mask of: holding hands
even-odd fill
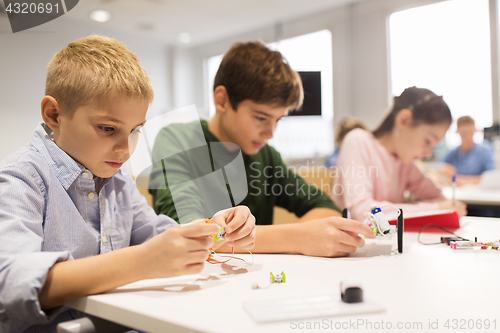
[[[228,209],[217,212],[211,219],[213,222],[225,228],[226,233],[224,239],[229,247],[237,247],[245,250],[249,250],[253,248],[255,244],[256,235],[255,218],[251,213],[249,208],[245,206],[238,206],[233,208]],[[218,247],[223,244],[216,244],[216,247]]]
[[[219,226],[224,227],[226,232],[224,239],[229,247],[236,247],[244,249],[252,249],[254,246],[256,234],[254,217],[246,206],[239,206],[217,212],[211,219],[215,224],[207,224],[204,219],[195,220],[190,223],[180,226],[175,226],[156,236],[139,246],[144,249],[143,271],[148,272],[146,278],[158,278],[200,273],[203,268],[205,261],[210,253],[209,248],[222,246],[223,242],[215,242],[211,236],[219,232]]]

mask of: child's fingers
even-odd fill
[[[241,227],[231,233],[226,233],[225,237],[223,238],[227,241],[233,241],[233,242],[244,238],[250,236],[253,231],[255,235],[255,225],[251,218],[248,219]],[[251,216],[253,219],[254,220],[254,216]]]
[[[187,252],[194,253],[192,252],[201,251],[205,251],[209,248],[214,246],[214,240],[210,237],[200,237],[198,238],[191,238],[187,239],[186,246]]]
[[[344,232],[341,230],[339,241],[340,242],[342,246],[348,246],[359,247],[363,247],[365,243],[364,239],[356,235],[354,235],[350,233]],[[344,251],[342,252],[346,252],[348,251]]]
[[[185,275],[192,274],[197,274],[201,272],[203,270],[204,266],[204,261],[200,263],[198,263],[190,264],[186,266],[184,271],[182,275],[187,274]]]
[[[250,249],[254,247],[254,245],[256,237],[256,229],[254,226],[253,229],[247,234],[243,236],[239,237],[238,236],[240,235],[236,235],[232,234],[225,237],[228,246],[233,247],[243,248],[247,248],[251,245]]]
[[[202,263],[207,259],[209,255],[209,251],[206,249],[198,251],[192,252],[191,252],[187,255],[185,257],[184,265],[189,265],[193,264]]]
[[[349,231],[357,235],[361,234],[370,238],[375,238],[375,234],[372,229],[363,223],[358,221],[345,219],[336,219],[336,227],[343,231]]]
[[[344,244],[339,244],[338,249],[339,252],[343,253],[343,255],[347,255],[349,253],[354,253],[357,249],[357,247],[352,245]]]
[[[238,206],[234,208],[234,209],[231,215],[229,215],[230,220],[226,220],[226,225],[225,229],[228,234],[232,233],[243,225],[247,223],[255,224],[255,217],[251,213],[249,208],[245,206]]]
[[[194,224],[189,224],[183,225],[182,230],[183,237],[184,236],[190,238],[194,238],[213,235],[219,232],[219,228],[217,225],[211,224],[207,224],[198,223]]]

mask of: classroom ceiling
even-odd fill
[[[299,17],[312,14],[350,3],[357,2],[361,0],[81,0],[75,8],[69,13],[72,19],[76,19],[95,25],[104,25],[117,30],[137,33],[146,37],[158,40],[168,44],[181,45],[179,38],[180,33],[189,33],[192,37],[192,42],[185,45],[190,47],[211,42],[272,25]],[[105,23],[90,22],[89,15],[95,9],[109,10],[113,18]]]

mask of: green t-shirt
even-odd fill
[[[247,205],[254,216],[258,225],[272,225],[274,206],[282,207],[300,217],[314,208],[323,207],[339,210],[332,200],[314,185],[309,184],[286,165],[277,151],[267,144],[255,155],[246,155],[238,149],[236,151],[228,150],[208,129],[207,120],[202,120],[184,124],[172,124],[165,127],[158,133],[153,150],[153,168],[151,173],[149,191],[153,197],[153,207],[158,214],[164,214],[184,224],[194,219],[211,217],[216,211],[236,205]]]

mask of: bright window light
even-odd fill
[[[469,115],[475,119],[477,128],[491,126],[493,117],[492,106],[491,63],[488,0],[451,0],[394,13],[389,20],[390,48],[391,91],[394,96],[399,95],[406,87],[415,86],[430,89],[443,97],[450,107],[454,120],[461,116]],[[456,127],[455,122],[446,135],[446,143],[448,147],[454,147],[460,144],[460,137],[455,133]],[[482,133],[477,133],[476,142],[482,142]]]

